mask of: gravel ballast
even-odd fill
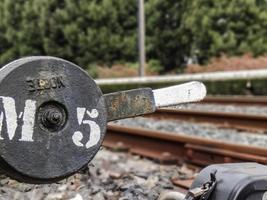
[[[81,172],[73,176],[58,183],[42,185],[36,185],[20,183],[1,174],[0,182],[1,186],[0,193],[0,200],[148,200],[156,200],[161,192],[167,190],[173,190],[178,189],[171,183],[170,178],[178,176],[178,170],[182,170],[178,166],[172,165],[161,165],[149,160],[121,152],[113,152],[102,148],[97,154],[89,166]]]
[[[260,115],[267,116],[267,106],[260,106],[238,105],[230,105],[212,104],[205,104],[197,103],[193,103],[191,104],[185,104],[173,107],[173,108],[180,109],[185,109],[197,111],[219,112],[236,113],[252,115]]]

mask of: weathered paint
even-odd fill
[[[14,99],[10,97],[5,97],[1,96],[0,98],[3,102],[3,106],[2,111],[0,115],[0,140],[8,139],[11,140],[14,138],[18,125],[18,119],[23,115],[23,122],[21,130],[21,138],[18,140],[22,142],[24,141],[27,142],[34,142],[33,136],[35,121],[36,105],[36,101],[30,100],[26,100],[25,105],[24,112],[20,112],[19,116],[17,115],[16,108],[16,104]],[[89,148],[95,145],[99,142],[101,134],[100,128],[98,124],[91,120],[84,120],[85,116],[86,115],[93,119],[98,117],[99,113],[98,113],[97,109],[88,110],[85,108],[77,107],[77,120],[80,126],[83,125],[88,125],[89,128],[86,134],[90,134],[89,139],[86,144],[82,144],[81,141],[83,138],[83,133],[79,131],[75,132],[72,137],[73,142],[76,146]],[[7,127],[7,132],[8,138],[3,138],[2,133],[2,127],[3,125],[4,113]]]
[[[108,121],[116,120],[119,119],[132,117],[145,114],[151,113],[155,111],[155,104],[153,96],[152,89],[148,88],[140,88],[142,89],[137,89],[119,92],[113,93],[108,94],[104,95],[105,99],[108,116]]]
[[[25,103],[25,107],[23,117],[22,135],[20,141],[33,141],[33,136],[34,128],[35,118],[36,106],[36,102],[31,100],[27,100]]]
[[[84,137],[84,133],[83,133],[80,131],[75,131],[72,137],[73,142],[76,146],[81,147],[86,147],[87,149],[96,145],[100,141],[101,137],[101,131],[100,127],[95,121],[89,120],[84,120],[86,114],[87,115],[93,119],[98,117],[99,115],[99,111],[98,113],[97,109],[93,109],[90,111],[85,108],[81,107],[78,107],[77,110],[77,119],[80,126],[83,125],[88,125],[89,127],[89,140],[84,144],[81,142]]]
[[[24,141],[31,142],[33,141],[33,132],[35,119],[36,103],[35,101],[31,100],[26,100],[25,104],[24,111],[17,115],[16,106],[16,104],[14,98],[10,97],[6,97],[0,96],[1,101],[2,99],[2,104],[3,106],[1,111],[0,122],[1,127],[0,130],[1,130],[0,135],[1,135],[0,139],[4,139],[2,135],[3,117],[5,114],[5,118],[7,127],[7,131],[8,139],[11,140],[14,138],[18,125],[18,118],[20,118],[23,114],[23,122],[20,141]]]
[[[160,107],[176,105],[182,103],[186,103],[198,101],[202,100],[206,95],[206,87],[202,83],[194,81],[187,83],[170,87],[154,90],[148,88],[144,88],[113,93],[108,94],[104,95],[107,109],[108,113],[108,121],[132,117],[152,113],[158,108]]]
[[[200,82],[199,82],[193,81],[195,82],[191,82],[174,86],[169,87],[155,90],[153,90],[153,92],[155,100],[155,104],[157,108],[163,107],[166,106],[171,106],[183,103],[186,103],[198,101],[202,100],[206,95],[206,89],[205,85]]]

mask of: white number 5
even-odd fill
[[[87,114],[90,118],[97,118],[99,114],[97,110],[95,109],[93,109],[90,111],[85,108],[78,107],[77,110],[77,117],[79,125],[85,124],[83,125],[88,125],[90,130],[90,135],[89,139],[85,145],[80,141],[83,139],[83,133],[79,131],[74,132],[73,136],[72,137],[73,143],[77,146],[88,148],[92,147],[98,143],[100,139],[101,133],[99,125],[94,121],[90,120],[84,120],[84,116]]]

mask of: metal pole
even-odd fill
[[[145,55],[145,24],[144,7],[144,0],[138,0],[138,37],[139,55],[139,76],[145,76],[145,64],[146,60]]]

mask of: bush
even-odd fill
[[[183,14],[186,10],[187,0],[149,0],[146,5],[147,19],[147,54],[148,60],[153,59],[157,59],[164,66],[165,70],[170,70],[174,68],[179,66],[185,62],[185,59],[188,54],[190,46],[190,42],[188,36],[183,32],[182,25],[182,18]]]
[[[168,70],[182,66],[191,60],[203,64],[208,62],[211,58],[219,56],[223,53],[230,56],[237,55],[242,55],[246,53],[252,53],[255,57],[267,53],[267,1],[249,0],[182,0],[178,1],[172,0],[149,0],[147,3],[147,47],[149,59],[159,59],[162,65]]]
[[[102,1],[94,0],[89,1],[85,0],[26,0],[1,0],[0,5],[0,64],[3,64],[13,59],[24,56],[31,55],[51,55],[61,57],[74,62],[85,68],[89,67],[91,63],[104,63],[110,65],[119,61],[135,61],[137,56],[136,45],[136,14],[137,10],[135,0],[100,0]]]
[[[115,63],[135,63],[137,59],[137,0],[17,0],[1,0],[0,5],[0,66],[19,57],[31,55],[49,55],[61,57],[71,61],[89,70],[91,64],[111,66]],[[161,63],[152,64],[158,67],[163,66],[163,69],[156,69],[156,71],[166,71],[180,68],[192,60],[201,64],[206,63],[212,58],[219,56],[223,53],[230,56],[251,53],[255,56],[264,55],[267,51],[267,1],[259,0],[178,0],[146,0],[146,24],[147,36],[146,40],[147,60],[157,60]]]
[[[223,53],[230,56],[237,55],[242,55],[246,53],[251,53],[255,56],[261,55],[267,52],[267,40],[266,36],[267,32],[267,14],[266,10],[267,6],[267,1],[247,0],[222,0],[218,1],[210,0],[204,0],[194,1],[192,0],[183,15],[182,22],[183,20],[183,33],[190,35],[190,40],[189,44],[190,46],[190,57],[197,56],[198,60],[201,64],[206,63],[211,58],[219,56]]]
[[[150,60],[149,61],[147,65],[147,71],[151,73],[152,74],[158,74],[163,71],[163,67],[160,62],[159,60],[152,59]]]

